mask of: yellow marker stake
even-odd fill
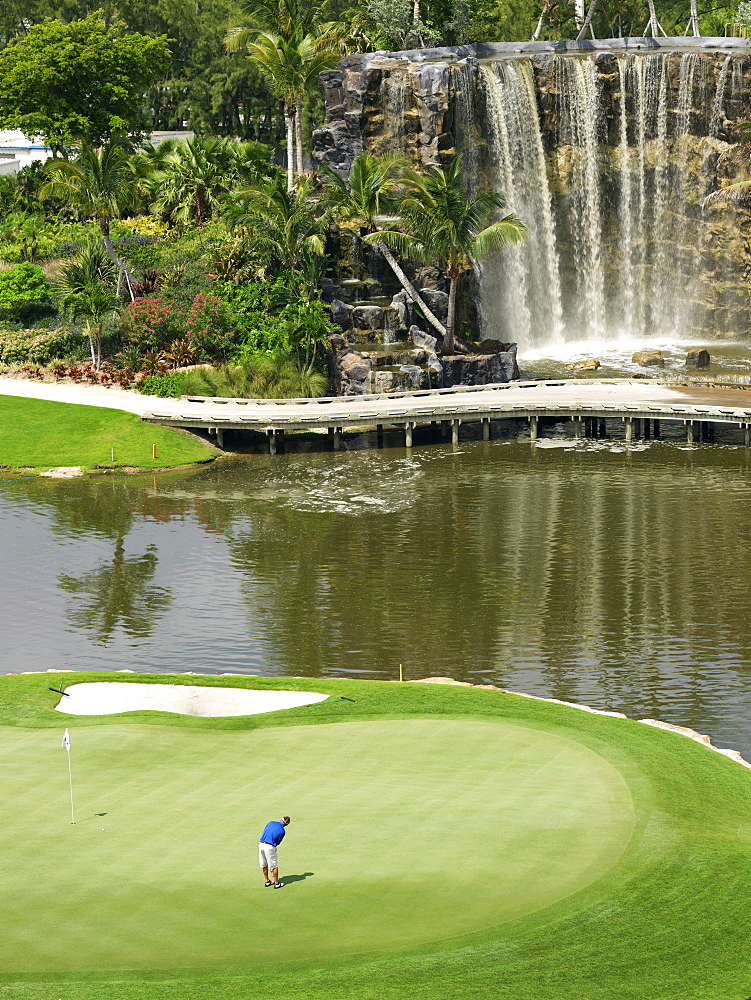
[[[399,666],[400,682],[403,682],[403,674],[402,665],[401,662]]]
[[[157,448],[156,444],[152,444],[152,459],[156,459],[157,455]]]

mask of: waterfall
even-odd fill
[[[712,108],[709,131],[710,136],[717,136],[724,109],[723,105],[727,80],[731,65],[732,56],[727,55],[723,62],[718,79],[715,97]]]
[[[726,56],[720,67],[700,52],[623,53],[606,58],[593,55],[525,57],[488,62],[480,67],[488,115],[486,177],[531,228],[528,243],[483,266],[481,276],[483,320],[486,334],[518,342],[523,349],[583,341],[645,340],[651,337],[683,338],[705,336],[710,293],[702,291],[702,253],[708,224],[701,211],[702,200],[712,187],[716,138],[743,82],[744,57]]]
[[[381,96],[380,103],[383,110],[384,119],[389,123],[390,131],[391,145],[389,149],[384,149],[383,153],[403,153],[407,152],[406,141],[406,117],[408,96],[411,92],[409,76],[409,69],[405,67],[398,67],[383,75],[381,86]]]
[[[522,244],[504,252],[502,261],[485,264],[481,269],[481,284],[485,291],[482,301],[484,323],[489,330],[503,328],[511,322],[520,342],[534,343],[541,331],[553,342],[563,340],[563,321],[558,254],[545,154],[538,112],[535,85],[531,64],[526,59],[514,62],[489,64],[482,67],[490,112],[490,144],[498,179],[497,187],[508,199],[509,207],[521,217],[530,228],[530,238]]]

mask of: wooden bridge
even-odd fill
[[[662,421],[683,423],[688,443],[701,439],[703,429],[712,424],[731,424],[745,431],[745,445],[751,445],[751,383],[738,381],[623,379],[597,380],[553,379],[397,393],[294,400],[234,399],[187,397],[177,400],[161,400],[158,408],[142,413],[143,420],[168,426],[209,430],[222,448],[225,430],[253,431],[267,435],[270,452],[275,455],[286,431],[326,430],[338,449],[343,431],[350,429],[395,427],[404,430],[406,448],[412,446],[415,426],[439,423],[451,431],[452,441],[458,444],[461,424],[480,421],[485,441],[491,437],[491,421],[527,419],[532,441],[537,439],[542,418],[572,421],[574,436],[604,436],[613,430],[612,420],[623,426],[623,439],[629,443],[636,436],[659,436]]]

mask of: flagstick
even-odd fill
[[[73,790],[72,785],[72,775],[70,755],[70,750],[68,747],[67,756],[68,754],[69,774],[70,793],[71,809],[71,825],[75,825],[74,812]]]

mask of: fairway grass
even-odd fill
[[[143,423],[138,416],[115,409],[0,395],[0,468],[45,470],[50,468],[79,466],[85,470],[111,466],[113,453],[115,466],[148,469],[165,468],[209,461],[219,453],[211,446],[178,430]],[[152,457],[152,446],[156,444],[156,458]]]
[[[56,681],[124,680],[122,674],[52,674],[0,677],[0,794],[7,807],[0,835],[4,895],[0,915],[0,998],[86,1000],[161,998],[469,998],[662,998],[743,1000],[751,994],[749,878],[751,865],[751,775],[745,768],[673,733],[493,691],[373,682],[179,676],[174,683],[330,692],[326,702],[258,716],[206,719],[142,712],[103,717],[65,717],[54,711]],[[266,820],[285,813],[293,818],[279,853],[284,890],[265,890],[257,866],[257,838]],[[71,824],[67,764],[60,737],[69,726],[77,824]],[[135,675],[131,682],[164,683],[164,675]]]

